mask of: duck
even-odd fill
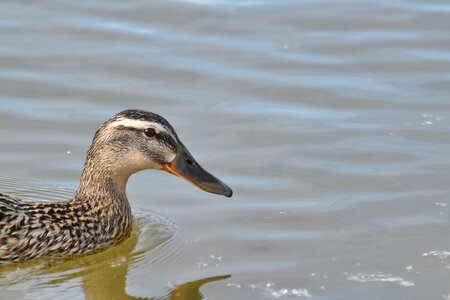
[[[71,199],[60,202],[34,202],[0,193],[0,264],[15,263],[32,259],[56,255],[67,255],[71,256],[89,254],[102,250],[120,243],[130,235],[133,224],[132,212],[126,193],[126,187],[129,177],[136,172],[147,169],[162,170],[184,179],[195,186],[207,192],[230,197],[233,193],[231,188],[201,167],[181,141],[168,121],[158,114],[138,109],[129,109],[120,112],[107,120],[97,130],[87,153],[78,188]]]

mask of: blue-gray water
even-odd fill
[[[198,299],[196,294],[181,289],[182,298],[173,298],[177,286],[215,276],[232,275],[207,282],[199,289],[207,299],[450,299],[450,4],[445,1],[212,1],[13,1],[0,3],[0,191],[20,196],[51,201],[69,198],[76,188],[84,157],[96,128],[110,116],[126,108],[142,108],[162,114],[171,122],[189,150],[204,167],[233,187],[235,195],[229,199],[205,193],[177,178],[158,171],[141,172],[130,179],[127,191],[140,228],[134,241],[107,254],[62,266],[30,265],[0,270],[0,299],[78,299],[107,297],[108,287],[117,287],[130,297]]]

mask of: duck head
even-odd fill
[[[112,117],[99,128],[89,149],[83,173],[93,172],[91,169],[100,165],[104,167],[103,175],[111,178],[124,193],[128,177],[134,173],[146,169],[154,169],[163,170],[186,180],[195,186],[207,192],[232,197],[232,191],[227,185],[201,167],[178,137],[172,126],[161,116],[154,113],[142,110],[125,110]]]

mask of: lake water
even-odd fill
[[[207,169],[232,187],[235,195],[230,199],[202,192],[178,178],[159,171],[145,171],[131,177],[127,190],[137,223],[131,239],[102,253],[71,260],[40,260],[0,268],[0,299],[303,299],[450,299],[450,4],[446,1],[288,1],[249,0],[243,1],[52,1],[33,2],[13,1],[0,3],[0,191],[31,199],[50,201],[69,199],[76,188],[87,149],[98,126],[110,116],[126,108],[142,108],[166,116],[196,159]]]

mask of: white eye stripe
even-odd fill
[[[120,118],[107,125],[110,127],[127,127],[131,128],[140,129],[142,130],[147,128],[151,128],[155,129],[156,133],[165,132],[169,134],[174,140],[176,140],[173,134],[163,126],[159,123],[140,120],[137,120],[125,118]]]
[[[154,128],[157,132],[166,131],[164,127],[157,123],[153,122],[138,120],[129,119],[121,118],[109,124],[109,127],[128,127],[138,129]]]

